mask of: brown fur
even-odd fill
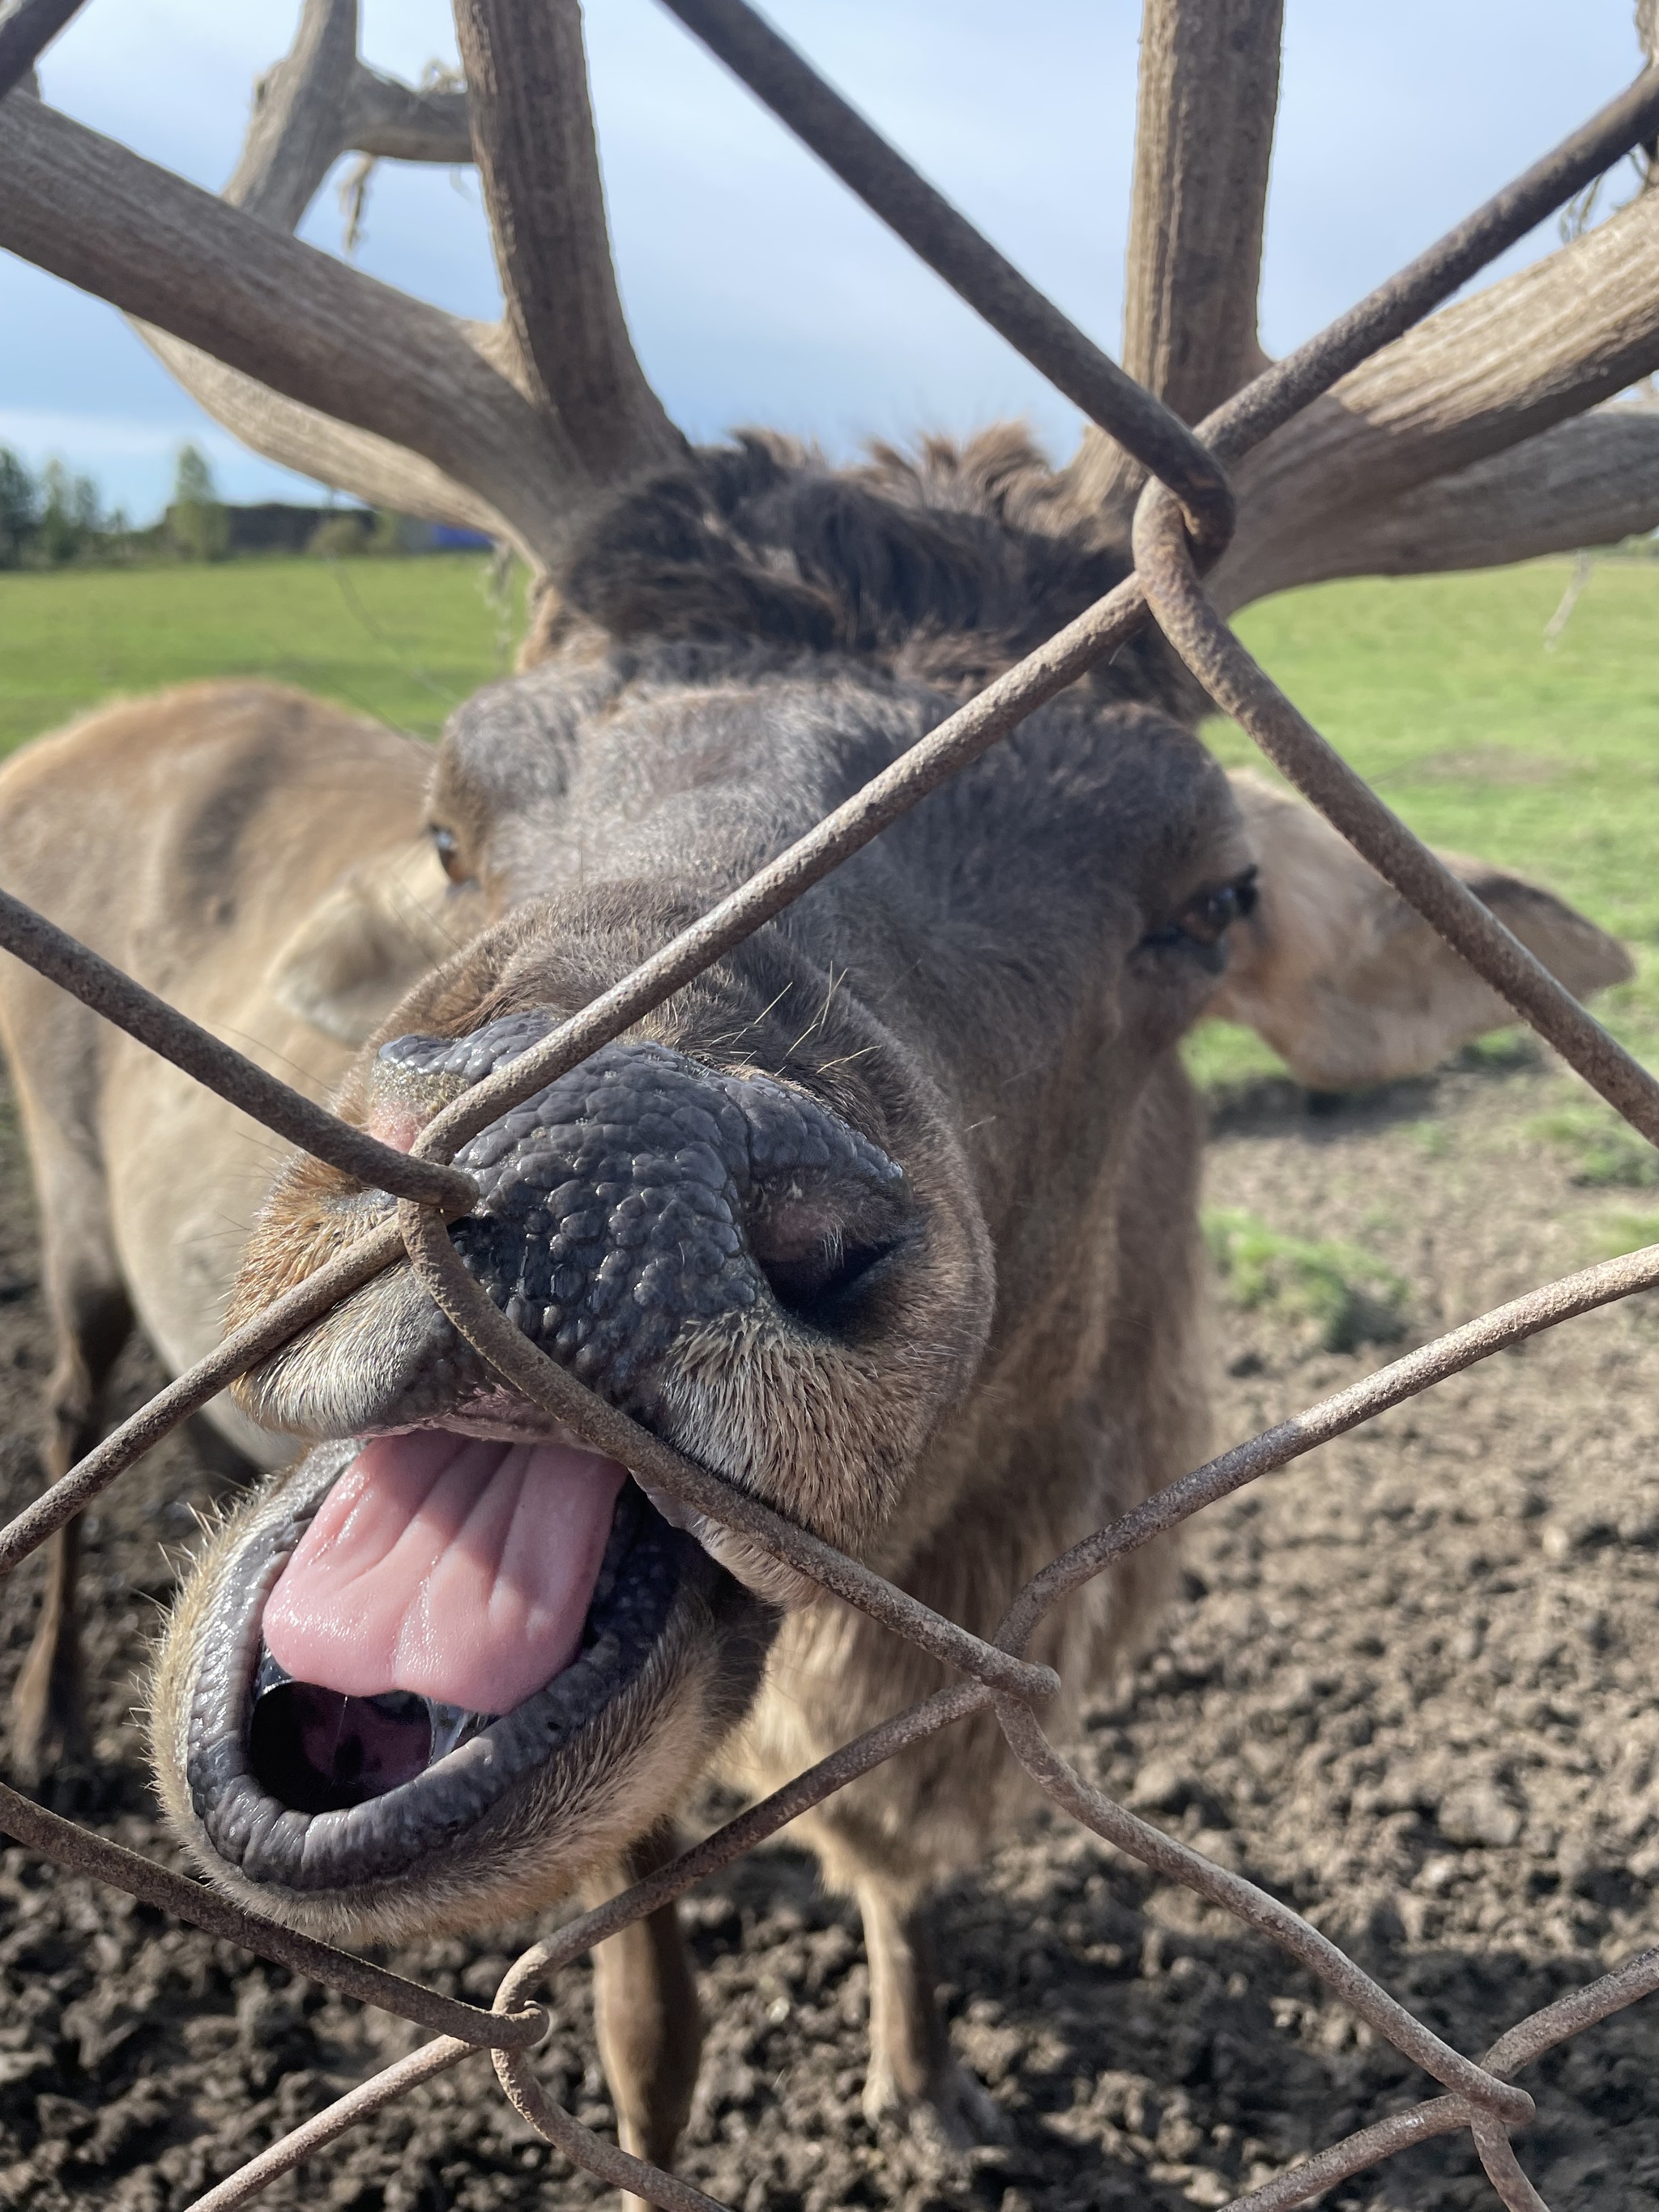
[[[1257,1029],[1310,1088],[1339,1091],[1432,1066],[1468,1039],[1513,1018],[1506,1006],[1354,851],[1328,823],[1288,793],[1246,771],[1232,782],[1263,864],[1261,899],[1255,913],[1236,933],[1231,967],[1213,1004],[1214,1013]],[[1624,947],[1547,891],[1485,862],[1444,852],[1438,856],[1579,998],[1630,978],[1635,969]]]
[[[520,660],[527,669],[589,632],[613,640],[733,641],[815,653],[841,652],[939,688],[975,690],[1036,647],[1122,579],[1122,547],[1081,530],[1046,462],[1018,425],[1005,422],[965,442],[929,439],[913,455],[878,443],[861,467],[832,470],[814,448],[769,432],[744,432],[733,446],[700,456],[705,465],[647,480],[610,506],[587,533],[556,586],[544,592]],[[1200,695],[1156,631],[1147,631],[1115,659],[1103,693],[1197,712]]]
[[[1191,696],[1154,637],[1051,708],[639,1029],[711,1067],[767,1073],[809,1092],[903,1164],[927,1231],[865,1341],[813,1346],[766,1322],[689,1333],[672,1347],[650,1415],[669,1437],[866,1559],[941,1613],[988,1634],[1037,1567],[1201,1456],[1205,1439],[1196,1107],[1173,1051],[1224,964],[1180,920],[1257,858],[1269,893],[1229,1006],[1316,1063],[1339,994],[1310,988],[1302,938],[1364,880],[1304,835],[1305,812],[1248,800],[1248,839],[1222,781],[1177,723]],[[574,1011],[1122,573],[1121,552],[1057,528],[1048,477],[1014,434],[837,474],[780,441],[752,439],[632,492],[596,524],[540,608],[526,674],[462,709],[432,768],[404,740],[272,686],[200,686],[109,711],[30,750],[0,774],[0,879],[158,991],[351,1117],[373,1109],[375,1036],[462,1034],[520,1006]],[[380,1217],[328,1169],[295,1164],[224,1106],[9,963],[0,1014],[37,1168],[60,1342],[56,1466],[84,1448],[129,1305],[174,1368]],[[160,1785],[182,1835],[216,1878],[325,1934],[382,1936],[518,1913],[588,1880],[659,1823],[713,1758],[762,1790],[941,1683],[935,1663],[833,1600],[815,1597],[782,1623],[759,1696],[757,1616],[691,1594],[641,1681],[592,1728],[577,1772],[526,1800],[508,1827],[378,1891],[276,1895],[216,1863],[182,1783],[185,1712],[215,1588],[236,1547],[285,1510],[280,1474],[208,1544],[173,1628],[156,1689]],[[859,1894],[873,1953],[872,2108],[920,2104],[960,2134],[988,2118],[933,2017],[920,1901],[940,1874],[974,1863],[1021,1793],[984,1716],[844,1790],[803,1824],[830,1878]],[[249,1381],[243,1402],[269,1423],[328,1434],[330,1392],[392,1355],[427,1309],[405,1273],[369,1286]],[[623,2016],[611,1971],[606,2045],[635,2139],[663,2148],[696,2057],[660,1924],[646,1944],[640,2017]],[[1168,1560],[1140,1553],[1045,1622],[1032,1649],[1081,1694],[1152,1620]],[[21,1753],[39,1769],[76,1748],[68,1554],[18,1723]],[[1395,1073],[1382,996],[1343,1022],[1343,1066]],[[475,890],[448,893],[418,838],[425,817],[448,830]],[[229,1432],[269,1465],[295,1448],[228,1411]],[[1419,960],[1430,1002],[1450,985]]]

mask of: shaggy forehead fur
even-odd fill
[[[470,701],[451,722],[434,794],[434,816],[459,832],[501,902],[621,883],[650,887],[652,905],[672,885],[699,908],[772,857],[944,719],[961,697],[1112,587],[1126,572],[1120,550],[1090,542],[1055,507],[1051,477],[1027,442],[1005,429],[959,451],[936,442],[916,461],[884,453],[865,469],[837,473],[779,441],[751,438],[639,488],[605,513],[575,550],[538,637],[538,665]],[[780,927],[803,951],[853,970],[869,1000],[911,1036],[939,1027],[941,981],[1013,1023],[998,1032],[1017,1051],[1020,1030],[1053,1036],[1068,996],[1103,975],[1103,955],[1160,926],[1191,891],[1244,862],[1223,778],[1172,721],[1194,705],[1184,677],[1157,633],[1148,632],[921,804],[784,917]]]
[[[946,688],[975,688],[1025,653],[1121,580],[1127,568],[1121,543],[1061,500],[1047,462],[1016,426],[1000,425],[960,446],[934,438],[912,455],[877,446],[864,466],[832,470],[815,450],[771,434],[744,433],[732,446],[700,450],[690,465],[645,481],[605,507],[574,548],[533,630],[526,658],[542,655],[584,623],[617,641],[690,641],[858,656],[865,664]],[[1113,699],[1137,697],[1168,706],[1196,699],[1180,663],[1150,630],[1119,655],[1103,690]]]

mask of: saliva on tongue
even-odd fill
[[[330,1490],[268,1597],[262,1620],[265,1649],[289,1677],[354,1700],[376,1699],[393,1720],[392,1692],[484,1715],[503,1713],[542,1687],[576,1657],[626,1472],[617,1462],[561,1442],[502,1443],[435,1428],[371,1439]]]

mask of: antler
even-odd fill
[[[412,161],[463,164],[473,159],[466,94],[448,88],[413,89],[368,68],[359,58],[357,0],[306,0],[292,50],[255,83],[252,116],[238,163],[222,197],[283,232],[295,231],[336,159],[349,151]]]
[[[1372,359],[1250,456],[1235,474],[1240,526],[1209,587],[1227,610],[1289,586],[1341,575],[1484,566],[1616,538],[1659,524],[1659,410],[1601,403],[1659,366],[1659,195],[1650,187],[1612,220],[1534,267],[1438,314]],[[1145,0],[1133,194],[1127,268],[1124,364],[1188,420],[1196,422],[1265,364],[1255,329],[1267,182],[1278,82],[1282,0]],[[1078,504],[1115,520],[1134,501],[1143,475],[1110,439],[1091,428],[1065,475]],[[1659,0],[1637,0],[1637,28],[1648,59],[1659,62]]]
[[[1126,267],[1124,367],[1188,422],[1198,422],[1267,363],[1257,339],[1256,319],[1267,188],[1279,88],[1283,0],[1145,0],[1130,227]],[[1066,475],[1075,499],[1095,511],[1127,515],[1146,474],[1106,433],[1091,427]]]
[[[600,489],[684,449],[633,357],[611,272],[575,0],[545,0],[533,11],[466,0],[459,30],[475,79],[472,94],[414,91],[367,69],[357,58],[356,0],[306,0],[294,49],[262,82],[242,158],[221,201],[24,97],[0,108],[0,242],[127,310],[164,361],[211,412],[259,452],[380,503],[505,534],[539,568],[554,556],[575,514]],[[500,329],[471,325],[412,300],[288,237],[334,161],[345,149],[441,161],[470,158],[474,136],[486,150],[485,189],[507,310]]]
[[[1381,568],[1393,574],[1475,564],[1473,532],[1487,531],[1480,566],[1610,539],[1659,523],[1659,415],[1646,408],[1597,406],[1659,367],[1659,191],[1649,190],[1597,228],[1484,292],[1446,308],[1381,352],[1254,453],[1237,472],[1241,526],[1211,586],[1229,609],[1297,583]]]
[[[1369,508],[1314,520],[1300,545],[1280,547],[1281,568],[1225,569],[1210,580],[1218,603],[1230,611],[1292,582],[1363,574],[1410,574],[1487,567],[1565,550],[1607,544],[1651,528],[1659,518],[1659,406],[1621,401],[1561,423],[1533,440]]]
[[[335,161],[346,151],[405,160],[466,163],[472,158],[465,93],[446,89],[415,91],[366,67],[357,55],[357,0],[306,0],[292,51],[256,82],[252,119],[237,166],[222,196],[276,232],[293,232]],[[133,318],[134,328],[190,394],[246,444],[272,459],[345,489],[376,505],[498,535],[516,535],[493,506],[421,455],[304,405],[155,325]]]
[[[258,451],[383,505],[499,532],[544,567],[596,491],[684,450],[635,358],[614,284],[575,0],[457,0],[458,30],[471,92],[411,89],[366,68],[356,54],[356,0],[306,0],[293,51],[261,81],[244,153],[220,201],[15,93],[0,108],[0,242],[127,309],[164,361],[216,416]],[[1624,534],[1659,523],[1659,414],[1601,404],[1659,365],[1659,191],[1647,190],[1613,219],[1530,270],[1443,312],[1375,357],[1249,456],[1238,474],[1242,526],[1213,584],[1226,607],[1320,576],[1490,563]],[[1283,0],[1146,0],[1127,307],[1126,365],[1182,416],[1199,419],[1261,365],[1255,320]],[[506,306],[502,324],[486,327],[441,313],[291,240],[290,234],[339,154],[433,161],[478,160]],[[1110,439],[1091,430],[1065,477],[1079,508],[1120,516],[1138,492],[1139,472]],[[1638,27],[1650,56],[1659,38],[1656,0],[1637,0]]]
[[[605,215],[577,1],[456,0],[455,19],[472,108],[472,137],[494,241],[517,379],[526,382],[540,404],[556,409],[591,465],[607,476],[625,475],[684,452],[684,444],[647,384],[632,349],[617,290]]]

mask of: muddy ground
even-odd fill
[[[1079,1757],[1109,1786],[1295,1903],[1455,2044],[1477,2052],[1516,2018],[1644,1944],[1659,1929],[1659,1310],[1636,1303],[1501,1357],[1212,1512],[1191,1534],[1184,1589],[1160,1647],[1091,1719]],[[775,1851],[706,1887],[687,1905],[712,2031],[684,2173],[738,2208],[1212,2207],[1321,2143],[1423,2094],[1424,2081],[1267,1945],[1056,1819],[1039,1824],[940,1906],[954,2037],[1008,2116],[1010,2142],[955,2161],[860,2118],[866,1978],[854,1922],[797,1855]],[[9,1849],[0,1858],[0,2206],[172,2211],[354,2079],[412,2045],[416,2033]],[[1565,1078],[1524,1053],[1516,1064],[1472,1066],[1314,1118],[1288,1087],[1262,1086],[1219,1113],[1210,1164],[1210,1202],[1285,1233],[1363,1246],[1393,1273],[1407,1343],[1606,1249],[1643,1194],[1575,1182],[1584,1160],[1535,1124],[1574,1096]],[[518,2123],[476,2059],[279,2185],[267,2202],[378,2212],[584,2205],[605,2197]],[[161,1851],[132,1718],[144,1648],[207,1482],[177,1444],[125,1480],[90,1528],[93,1674],[111,1794],[100,1823],[130,1844]],[[1521,2151],[1554,2212],[1659,2205],[1659,2002],[1586,2034],[1528,2075],[1540,2114]],[[1223,1308],[1219,1437],[1231,1441],[1370,1368],[1387,1348],[1321,1349],[1322,1324],[1272,1299]],[[0,1458],[8,1512],[34,1485],[33,1409],[47,1355],[21,1163],[9,1122],[0,1132]],[[1437,2212],[1492,2201],[1462,2142],[1435,2143],[1337,2191],[1332,2203]],[[563,1982],[543,2069],[589,2123],[610,2121],[589,2035],[586,1974]],[[402,1970],[486,2002],[526,1925],[488,1943],[428,1944],[397,1956]],[[30,1631],[35,1573],[0,1598],[0,1648],[9,1682]],[[157,1379],[137,1353],[121,1378],[131,1403]]]

